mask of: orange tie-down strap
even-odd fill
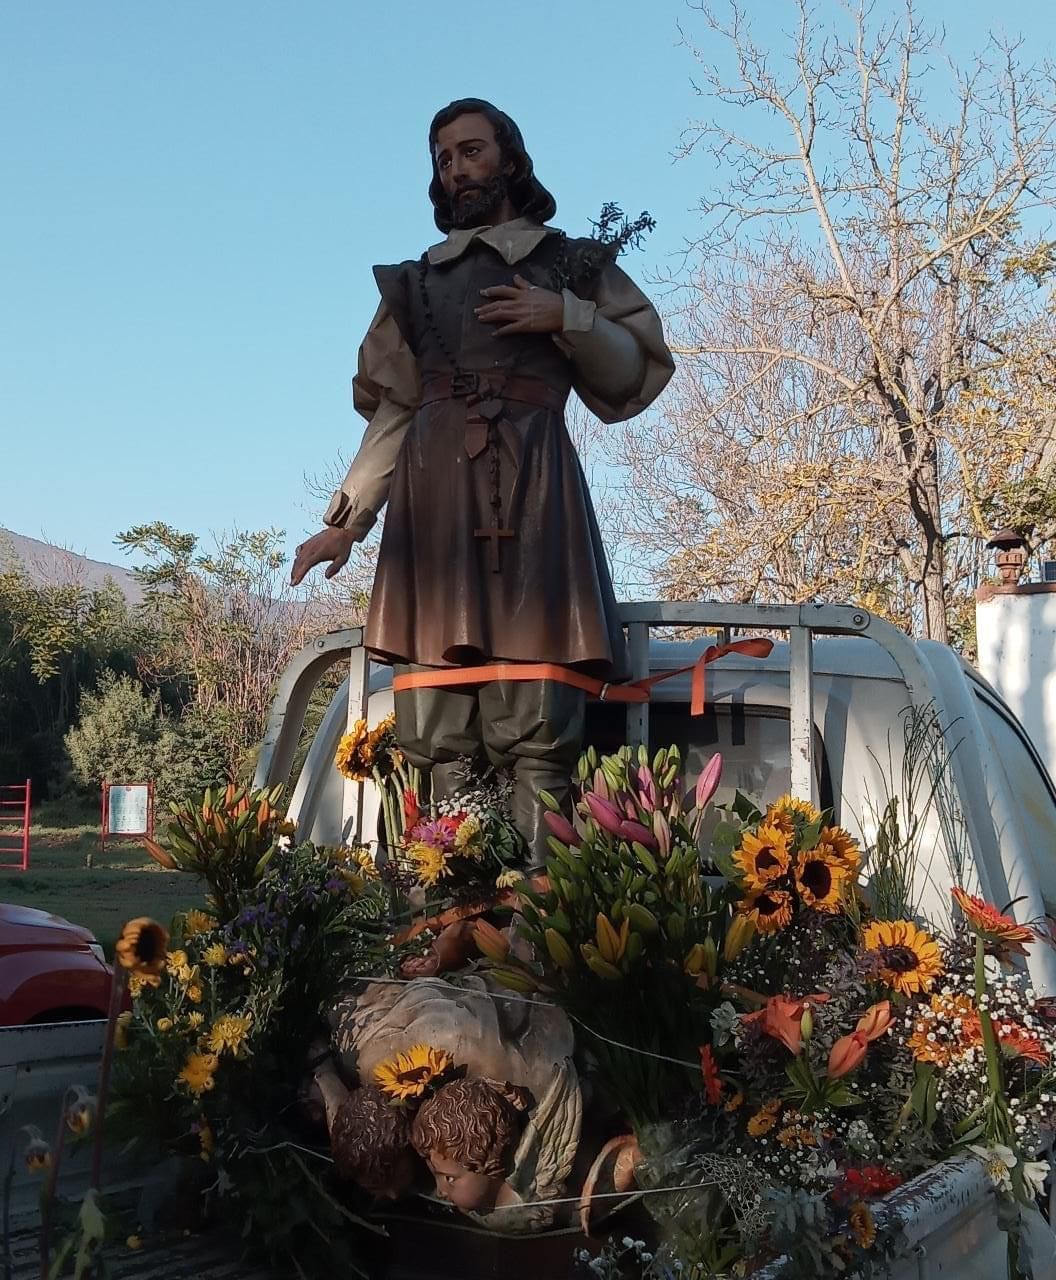
[[[755,658],[766,658],[773,649],[773,641],[760,637],[752,637],[722,645],[710,645],[692,665],[660,673],[629,683],[609,683],[556,663],[502,663],[400,674],[393,679],[394,691],[427,688],[469,686],[504,680],[528,681],[551,680],[578,688],[603,701],[630,703],[648,703],[653,686],[685,673],[692,673],[691,692],[691,715],[702,715],[706,702],[705,674],[707,666],[726,655],[735,653]]]

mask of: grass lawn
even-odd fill
[[[37,812],[30,836],[30,869],[26,872],[0,870],[0,902],[20,904],[51,912],[90,928],[110,956],[124,920],[146,914],[167,925],[174,913],[192,906],[203,906],[205,889],[197,877],[158,868],[141,845],[130,839],[108,842],[105,855],[99,855],[99,816],[69,811],[68,807],[44,805]],[[94,865],[89,869],[85,862],[90,852]]]

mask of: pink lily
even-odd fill
[[[581,838],[574,827],[563,814],[546,810],[543,815],[544,821],[553,835],[568,846],[578,848],[581,843]]]
[[[715,753],[699,776],[696,786],[695,801],[697,809],[703,809],[716,793],[722,772],[723,760],[720,753]]]
[[[640,806],[645,812],[652,813],[657,807],[657,787],[651,770],[647,765],[643,765],[638,768],[637,774],[638,794]]]
[[[656,811],[653,815],[652,820],[653,832],[657,842],[657,848],[664,858],[669,857],[671,850],[671,832],[669,823],[663,813]]]
[[[584,798],[591,815],[598,824],[605,830],[613,834],[619,834],[621,824],[624,820],[616,808],[606,799],[594,792],[588,792]]]
[[[593,780],[592,791],[607,801],[611,800],[611,791],[607,780],[603,770],[599,768],[595,771]]]
[[[620,825],[618,834],[623,838],[630,841],[637,842],[650,849],[657,849],[658,843],[652,831],[638,821],[624,820]]]

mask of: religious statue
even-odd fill
[[[463,99],[441,110],[430,126],[431,197],[436,225],[447,237],[417,259],[374,269],[382,300],[360,350],[353,403],[369,422],[359,449],[323,520],[327,527],[299,547],[292,575],[295,584],[316,564],[328,562],[327,577],[338,572],[388,502],[365,638],[371,656],[395,666],[396,737],[411,763],[430,772],[434,799],[452,794],[466,757],[480,756],[513,772],[512,818],[527,844],[529,869],[545,863],[547,834],[537,793],[544,788],[564,802],[583,737],[585,693],[575,676],[617,681],[626,676],[625,645],[606,559],[585,479],[563,417],[571,389],[605,423],[628,419],[647,407],[665,387],[674,367],[655,309],[615,262],[615,249],[594,239],[573,239],[549,224],[557,204],[536,177],[519,129],[507,115],[481,99]]]

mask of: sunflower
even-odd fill
[[[771,889],[752,894],[738,904],[738,911],[753,924],[758,934],[767,934],[776,932],[784,928],[791,922],[793,906],[791,894],[786,890]]]
[[[366,751],[372,771],[376,769],[386,779],[403,763],[403,754],[400,750],[395,735],[395,716],[391,714],[377,725],[367,736]]]
[[[442,877],[452,874],[445,852],[440,848],[422,841],[413,841],[407,847],[407,853],[414,866],[414,871],[420,883],[426,887],[434,887]]]
[[[140,917],[127,922],[124,926],[115,948],[116,958],[120,966],[134,974],[155,976],[161,973],[165,965],[169,936],[163,926],[148,917]]]
[[[198,909],[191,909],[186,914],[184,920],[184,937],[189,938],[202,934],[210,932],[217,927],[217,920],[207,913]]]
[[[914,1024],[914,1029],[907,1042],[916,1060],[944,1067],[963,1056],[967,1049],[982,1043],[982,1033],[979,1016],[970,998],[965,995],[933,995],[927,1008],[921,1009]]]
[[[855,873],[859,869],[862,859],[858,843],[846,830],[838,826],[826,826],[821,829],[818,839],[818,847],[827,846],[835,858],[842,862],[850,873]]]
[[[908,996],[930,989],[933,982],[943,971],[938,945],[929,935],[909,920],[892,921],[878,921],[866,926],[862,936],[862,942],[867,951],[875,953],[879,960],[879,978],[898,993]]]
[[[1026,945],[1036,940],[1037,935],[1033,929],[1017,924],[1013,918],[998,911],[995,907],[957,887],[952,887],[951,893],[971,929],[986,942],[993,944],[995,950],[1003,959],[1015,954],[1026,956]]]
[[[446,1052],[424,1044],[414,1046],[405,1053],[399,1054],[378,1065],[374,1072],[375,1082],[381,1090],[394,1099],[401,1102],[420,1097],[434,1080],[441,1076],[453,1066],[453,1058]]]
[[[801,900],[805,905],[819,912],[833,914],[839,911],[845,883],[850,873],[842,861],[838,859],[830,846],[820,844],[815,848],[799,854],[795,868],[795,884]]]
[[[194,1094],[198,1095],[215,1087],[214,1074],[219,1062],[218,1056],[211,1053],[191,1053],[178,1077]]]
[[[811,803],[795,798],[789,793],[778,798],[768,809],[763,822],[777,827],[790,836],[794,835],[796,818],[800,818],[804,825],[810,825],[821,820],[821,814]]]
[[[764,823],[759,826],[756,832],[744,832],[740,846],[732,855],[734,864],[741,873],[745,888],[750,892],[757,892],[788,872],[791,860],[789,849],[789,835],[778,828]]]
[[[769,1132],[777,1123],[781,1108],[781,1101],[775,1098],[768,1101],[749,1119],[747,1126],[748,1133],[752,1136],[761,1136]]]
[[[358,719],[350,731],[341,738],[334,760],[335,766],[344,777],[354,781],[362,781],[370,778],[373,770],[374,743],[365,719]]]
[[[856,1243],[860,1248],[867,1249],[871,1247],[875,1240],[876,1234],[875,1222],[872,1214],[866,1203],[860,1200],[852,1204],[848,1212],[848,1221]]]
[[[226,1014],[218,1017],[204,1039],[209,1050],[214,1054],[219,1055],[226,1051],[237,1054],[242,1047],[249,1033],[252,1023],[251,1015],[242,1015]]]

